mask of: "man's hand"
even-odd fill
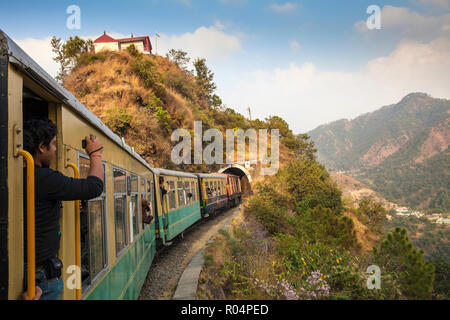
[[[102,143],[100,142],[98,138],[96,138],[92,133],[88,139],[87,135],[85,138],[86,142],[86,149],[85,149],[89,156],[96,155],[102,155],[103,147]]]
[[[40,300],[40,298],[42,295],[42,289],[38,286],[36,286],[35,291],[35,298],[34,296],[33,300]],[[22,299],[25,300],[30,300],[28,296],[28,292],[27,291],[22,294]]]

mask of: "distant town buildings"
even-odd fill
[[[436,223],[441,224],[450,224],[450,219],[446,218],[441,218],[437,220],[436,219]]]
[[[438,221],[438,220],[443,218],[441,214],[431,214],[433,215],[428,215],[427,218],[428,220],[433,221]]]
[[[425,215],[419,211],[413,211],[410,209],[406,207],[402,207],[398,206],[393,209],[396,211],[396,215],[399,216],[411,216],[422,217]]]
[[[426,215],[423,213],[419,211],[413,211],[410,209],[405,207],[401,207],[397,206],[396,208],[395,206],[396,215],[402,217],[409,217],[413,216],[418,217],[418,218],[423,217],[427,219],[432,222],[434,222],[440,224],[450,224],[450,219],[446,218],[444,218],[442,214],[436,213],[428,215]],[[389,217],[388,218],[390,221]]]
[[[120,51],[124,50],[133,44],[137,50],[142,53],[147,54],[152,54],[152,45],[149,36],[135,37],[132,34],[130,38],[115,39],[107,35],[105,30],[103,35],[98,38],[94,41],[94,46],[95,54],[103,50]]]

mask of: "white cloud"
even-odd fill
[[[54,54],[51,47],[50,40],[51,42],[51,37],[48,37],[44,39],[39,39],[29,38],[21,40],[14,40],[26,53],[48,73],[54,78],[57,74],[59,69],[57,63],[53,60]]]
[[[242,48],[240,36],[227,34],[224,30],[224,26],[220,22],[216,22],[216,26],[206,27],[202,26],[192,33],[187,33],[180,35],[169,35],[161,33],[161,37],[158,41],[158,54],[163,55],[171,49],[181,49],[189,54],[190,57],[195,58],[200,57],[205,58],[209,61],[218,61],[234,53],[240,52]]]
[[[438,16],[425,16],[412,11],[408,8],[396,7],[388,5],[383,7],[381,14],[381,27],[391,35],[396,35],[402,38],[406,38],[429,41],[438,37],[446,36],[450,36],[450,30],[446,27],[450,25],[450,14],[446,14]],[[377,35],[379,30],[370,30],[367,28],[366,21],[359,21],[355,24],[355,28],[360,32],[367,35]]]
[[[449,8],[450,6],[450,0],[412,0],[412,2],[420,4],[426,6],[435,6],[441,8]]]
[[[426,92],[436,97],[450,98],[450,38],[440,38],[427,43],[422,43],[413,41],[400,43],[390,55],[369,61],[363,69],[357,72],[327,71],[321,70],[312,63],[306,63],[300,66],[293,63],[287,69],[261,70],[248,75],[236,84],[234,88],[227,93],[221,95],[226,104],[232,105],[242,112],[250,105],[255,116],[262,118],[276,114],[286,119],[295,132],[306,132],[321,124],[343,118],[353,118],[359,115],[399,101],[402,97],[412,92]]]
[[[273,11],[277,13],[287,13],[295,11],[299,8],[298,4],[288,2],[282,5],[274,3],[269,6],[269,8]]]

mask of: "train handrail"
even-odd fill
[[[80,277],[79,270],[81,270],[81,242],[80,219],[80,201],[75,199],[75,258],[77,269],[77,275],[76,279],[77,283],[76,290],[76,300],[81,300],[81,289],[78,283],[82,280],[78,278]],[[73,169],[74,173],[74,178],[78,180],[80,176],[78,167],[72,163],[68,163],[67,166]]]
[[[20,150],[17,154],[25,159],[27,164],[27,263],[28,267],[27,274],[27,279],[28,287],[27,289],[28,299],[33,300],[36,294],[35,289],[35,222],[35,179],[34,160],[30,153],[24,150]]]

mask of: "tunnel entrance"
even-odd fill
[[[239,165],[232,165],[230,166],[219,170],[220,173],[231,174],[235,175],[240,177],[240,179],[242,190],[242,194],[243,196],[247,196],[252,195],[251,182],[252,184],[252,178],[248,170],[243,167]]]

